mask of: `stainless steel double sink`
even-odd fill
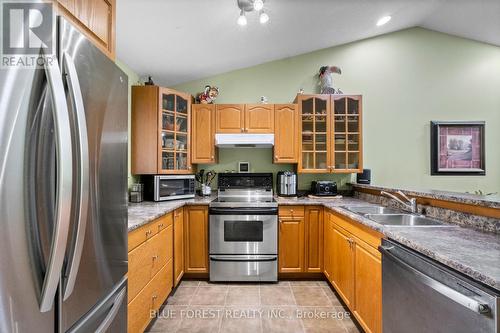
[[[446,226],[442,222],[419,215],[405,213],[398,210],[381,206],[344,206],[344,208],[354,213],[360,214],[369,219],[382,225],[389,226],[419,227],[442,226]]]

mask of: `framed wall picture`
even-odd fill
[[[431,121],[431,175],[485,175],[485,121],[469,122],[445,122]]]

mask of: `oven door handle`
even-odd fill
[[[231,262],[239,261],[237,262],[243,261],[247,262],[249,261],[258,262],[273,261],[277,261],[277,256],[275,255],[211,255],[210,258],[211,261],[233,261]]]
[[[463,294],[430,277],[416,269],[394,255],[389,251],[395,247],[393,246],[380,246],[379,249],[383,255],[404,269],[416,276],[420,282],[426,285],[435,291],[470,310],[479,314],[484,314],[489,313],[491,309],[489,308],[488,304],[478,302],[470,297]]]

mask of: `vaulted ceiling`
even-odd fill
[[[152,75],[157,83],[168,86],[266,62],[412,27],[418,26],[500,46],[500,0],[266,0],[265,8],[271,19],[266,25],[259,24],[257,12],[248,14],[248,26],[242,27],[235,24],[240,11],[235,0],[117,0],[117,58],[124,62],[140,75]],[[384,26],[376,27],[377,20],[386,15],[392,15],[392,20]]]

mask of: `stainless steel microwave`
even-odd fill
[[[144,191],[145,199],[151,201],[163,201],[190,198],[195,198],[195,175],[141,175],[141,180],[144,184]]]

